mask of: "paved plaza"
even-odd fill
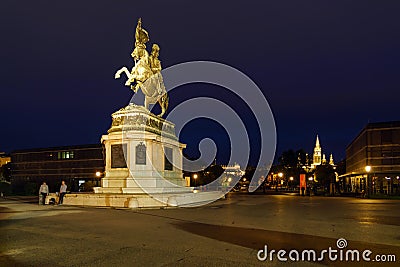
[[[375,254],[396,254],[398,264],[400,256],[400,201],[345,198],[309,197],[282,195],[259,195],[231,194],[226,198],[206,206],[195,208],[157,209],[136,210],[86,207],[52,206],[43,206],[10,199],[0,200],[0,266],[207,266],[280,266],[287,263],[280,262],[276,259],[262,262],[257,259],[257,252],[266,245],[271,249],[301,250],[308,249],[322,250],[330,246],[336,248],[336,239],[343,238],[347,240],[348,248],[361,250],[369,249]],[[290,266],[365,266],[365,262],[332,262],[325,260],[317,263],[303,262],[291,262]],[[366,266],[396,266],[395,263],[378,263],[374,262]]]

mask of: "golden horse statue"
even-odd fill
[[[158,102],[161,108],[161,112],[158,116],[162,117],[165,113],[168,107],[168,101],[169,99],[166,91],[161,73],[161,63],[158,57],[160,48],[157,44],[153,44],[152,51],[150,57],[146,49],[145,43],[149,40],[147,31],[141,28],[141,19],[139,19],[136,29],[136,35],[135,48],[131,55],[133,57],[135,64],[130,72],[127,67],[123,67],[115,73],[115,79],[120,78],[121,73],[125,73],[128,79],[126,80],[125,85],[130,87],[136,93],[140,88],[145,96],[144,107],[149,110],[149,104],[154,104]],[[136,85],[132,85],[135,81]]]

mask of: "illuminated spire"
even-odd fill
[[[314,169],[317,165],[321,165],[322,161],[322,150],[320,144],[318,135],[317,134],[316,140],[316,144],[314,149],[313,158],[313,165]]]
[[[316,148],[320,148],[320,144],[318,135],[317,134],[316,141],[316,145],[315,146]]]
[[[334,165],[333,155],[331,152],[330,157],[329,164],[332,165]]]

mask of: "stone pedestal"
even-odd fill
[[[112,114],[112,124],[107,135],[103,135],[101,140],[105,148],[105,172],[101,187],[94,188],[94,194],[67,194],[64,200],[64,204],[71,205],[137,208],[155,208],[171,206],[196,206],[202,203],[208,203],[224,196],[223,192],[198,192],[191,187],[187,187],[182,172],[182,150],[187,146],[179,142],[175,133],[174,124],[153,114],[143,107],[131,104]]]
[[[153,114],[143,107],[131,104],[112,114],[112,125],[107,135],[103,135],[101,140],[105,147],[106,159],[105,175],[102,181],[102,187],[94,189],[96,193],[145,193],[188,192],[192,190],[185,187],[185,181],[182,174],[182,150],[187,146],[179,142],[175,134],[174,124]]]

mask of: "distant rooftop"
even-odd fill
[[[400,121],[391,121],[389,122],[382,122],[368,123],[364,129],[370,129],[383,128],[396,127],[400,127]]]
[[[379,122],[369,123],[363,128],[361,130],[353,140],[347,145],[346,149],[351,145],[353,144],[355,140],[357,140],[364,131],[370,129],[376,129],[387,128],[391,128],[400,127],[400,121],[389,121],[387,122]]]

